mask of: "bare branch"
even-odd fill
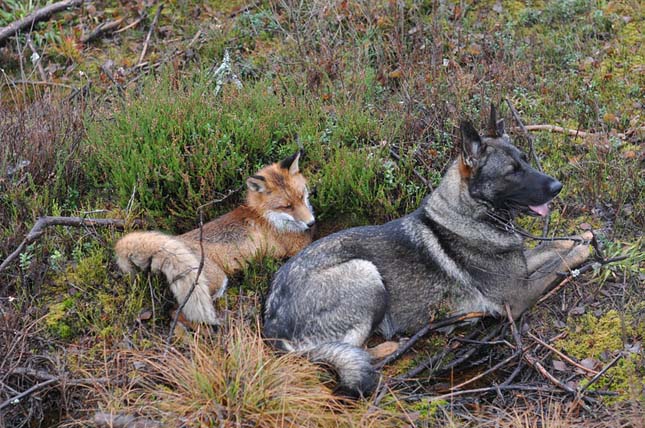
[[[33,26],[35,23],[49,19],[54,14],[72,7],[80,6],[83,2],[83,0],[64,0],[43,7],[34,11],[33,13],[19,20],[15,21],[7,26],[0,29],[0,45],[2,45],[5,40],[19,32],[27,29]]]

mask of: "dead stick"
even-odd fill
[[[4,41],[18,32],[30,28],[36,23],[50,18],[54,14],[69,8],[80,6],[83,2],[83,0],[64,0],[43,7],[37,10],[25,17],[19,20],[13,22],[7,26],[0,29],[0,45],[2,45]]]
[[[599,372],[585,385],[579,389],[578,394],[579,396],[583,394],[588,388],[596,382],[612,367],[623,357],[622,353],[616,357]]]
[[[16,250],[7,257],[0,265],[0,272],[6,268],[14,259],[16,259],[26,246],[38,239],[44,232],[45,228],[52,226],[71,226],[75,227],[92,226],[113,226],[119,229],[123,229],[126,225],[126,221],[119,219],[98,219],[75,217],[44,216],[38,218],[35,224]]]
[[[152,33],[154,30],[158,20],[161,12],[163,8],[163,3],[159,3],[159,5],[156,12],[146,37],[142,51],[139,59],[138,64],[142,63],[149,45],[150,40]]]
[[[395,352],[377,364],[375,367],[379,369],[401,357],[408,350],[419,340],[431,331],[444,327],[455,324],[468,319],[485,317],[486,313],[482,312],[473,312],[471,313],[461,314],[449,317],[439,321],[430,323],[421,329],[400,348]]]
[[[537,125],[528,125],[523,128],[527,131],[545,131],[561,133],[576,137],[584,138],[591,137],[600,137],[605,135],[603,134],[595,133],[566,128],[554,125],[544,124]],[[615,134],[611,134],[623,140],[627,139],[627,135],[623,133],[619,133]]]
[[[32,393],[37,390],[53,383],[58,382],[59,378],[53,378],[37,384],[33,386],[21,393],[17,395],[12,397],[0,404],[0,410],[12,404],[18,404],[21,399],[24,398]]]
[[[593,375],[597,375],[599,373],[594,370],[583,366],[582,364],[578,363],[563,353],[547,343],[543,341],[536,336],[529,332],[528,335],[529,337],[542,346],[556,354],[561,358],[570,364],[576,367]]]
[[[99,25],[89,34],[81,38],[81,43],[86,44],[98,38],[106,33],[112,32],[118,28],[124,20],[126,18],[120,18],[115,20],[104,22]]]
[[[532,137],[523,123],[517,111],[507,97],[505,100],[515,120],[518,124],[521,129],[528,140],[530,149],[530,153],[538,169],[542,172],[543,170],[540,163],[535,151],[533,138]]]

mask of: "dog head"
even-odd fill
[[[467,184],[471,197],[497,209],[505,209],[515,212],[519,211],[535,215],[545,216],[549,213],[548,203],[562,190],[562,184],[557,180],[531,167],[526,155],[512,144],[510,138],[505,132],[503,119],[497,120],[496,108],[492,105],[487,132],[481,137],[470,122],[462,122],[461,127],[462,150],[459,166],[460,175]]]

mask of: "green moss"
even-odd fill
[[[601,317],[597,317],[590,313],[585,314],[575,321],[571,321],[567,338],[557,342],[556,345],[567,354],[579,360],[591,358],[608,362],[606,355],[614,356],[618,353],[623,351],[625,342],[633,340],[638,333],[632,322],[632,318],[628,315],[621,315],[617,310],[610,310]],[[589,389],[611,390],[619,393],[619,397],[609,397],[607,401],[618,401],[636,398],[643,398],[640,392],[645,385],[645,370],[642,364],[642,357],[634,353],[626,355]],[[581,382],[581,386],[588,382],[587,378]]]

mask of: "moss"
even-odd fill
[[[579,360],[590,358],[608,362],[607,355],[616,355],[624,350],[624,343],[636,337],[638,332],[632,323],[633,319],[628,315],[621,315],[617,310],[610,310],[601,317],[597,317],[590,313],[585,314],[575,321],[568,323],[573,326],[569,328],[567,339],[561,340],[556,343],[565,353]],[[643,398],[641,392],[645,384],[645,371],[640,356],[636,354],[627,354],[599,380],[590,387],[590,389],[609,390],[619,393],[619,397],[608,397],[607,402],[619,401],[636,398]],[[581,386],[588,382],[588,378],[581,382]]]

